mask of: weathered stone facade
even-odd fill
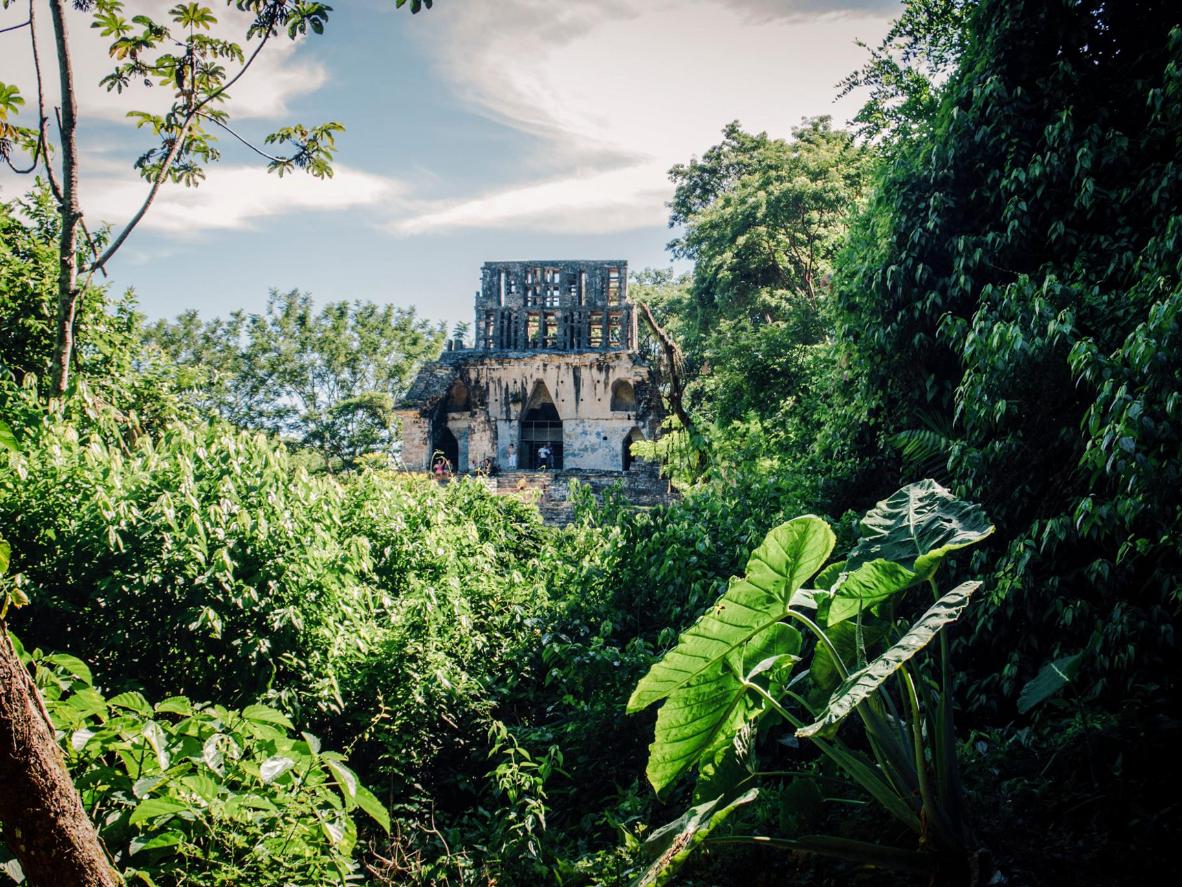
[[[622,471],[630,467],[629,443],[639,438],[651,439],[658,431],[662,411],[651,368],[636,353],[635,311],[626,298],[626,265],[625,261],[488,263],[483,268],[482,290],[477,296],[477,349],[465,349],[452,342],[439,360],[423,368],[400,407],[404,464],[411,470],[429,470],[434,453],[441,451],[458,471],[471,471],[489,464],[502,471],[538,467],[538,450],[547,445],[552,455],[550,467],[586,471]]]

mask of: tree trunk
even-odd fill
[[[30,887],[116,887],[121,881],[108,862],[67,771],[52,729],[47,723],[40,697],[10,642],[5,624],[0,620],[0,787],[0,819],[6,844],[19,861]]]
[[[688,435],[695,454],[694,461],[695,470],[699,475],[705,471],[707,466],[707,453],[700,447],[701,439],[695,423],[684,406],[684,396],[685,382],[683,375],[683,356],[680,348],[670,335],[657,322],[647,304],[637,301],[637,306],[651,331],[661,344],[664,355],[669,382],[668,403],[670,409],[682,425]]]
[[[61,396],[67,391],[74,344],[74,331],[79,298],[77,278],[77,261],[78,233],[81,217],[78,195],[77,106],[69,48],[64,0],[49,0],[57,54],[62,105],[60,118],[62,167],[62,190],[59,208],[61,227],[59,245],[57,340],[52,370],[53,392]]]

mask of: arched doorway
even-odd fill
[[[541,464],[537,452],[546,445],[551,451],[550,467],[560,469],[563,464],[563,447],[562,422],[552,398],[544,383],[539,381],[535,384],[534,389],[523,413],[521,424],[519,463],[521,468],[536,469]]]
[[[622,461],[621,459],[622,470],[627,471],[631,468],[635,458],[632,456],[631,449],[632,444],[637,441],[644,440],[644,436],[640,429],[634,427],[624,438],[622,446]]]
[[[457,472],[461,469],[460,462],[459,442],[453,433],[447,426],[443,426],[436,434],[430,468],[434,469],[435,453],[441,453],[447,460],[453,472]]]

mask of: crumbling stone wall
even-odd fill
[[[476,349],[483,351],[606,351],[635,349],[637,338],[637,316],[627,297],[627,263],[622,260],[583,261],[539,260],[526,262],[486,262],[482,267],[482,285],[476,297],[475,316]]]

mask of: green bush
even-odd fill
[[[322,751],[319,739],[306,732],[296,736],[289,718],[273,708],[255,703],[237,711],[175,695],[153,705],[134,690],[107,697],[93,684],[90,670],[79,658],[64,654],[25,653],[17,643],[18,652],[35,677],[85,809],[97,825],[102,843],[128,882],[161,885],[235,885],[344,884],[358,881],[356,816],[362,811],[388,831],[389,815],[338,752]],[[16,872],[0,844],[1,871]]]

